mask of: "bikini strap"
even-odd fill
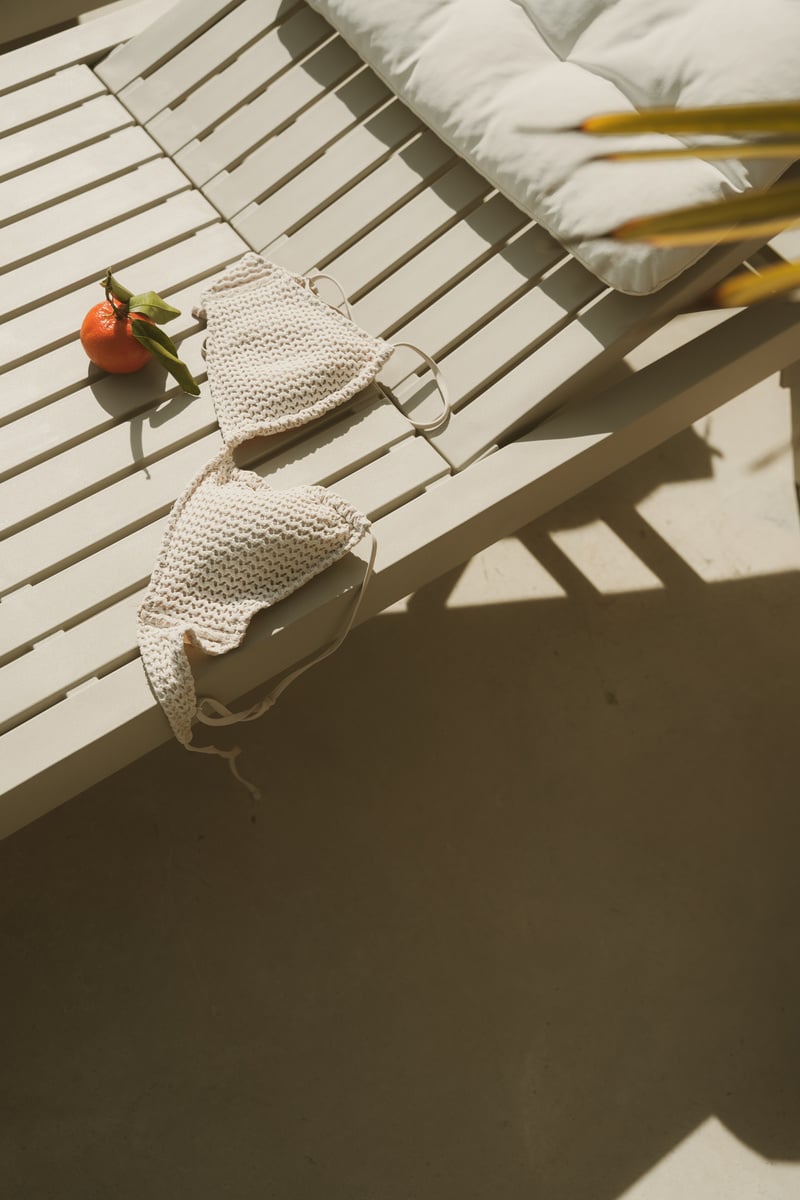
[[[198,697],[196,716],[201,723],[213,727],[227,726],[255,720],[272,707],[287,687],[310,668],[332,654],[341,646],[354,624],[369,582],[373,574],[378,542],[369,528],[366,532],[371,541],[369,557],[363,577],[343,628],[331,644],[283,677],[278,683],[262,700],[243,710],[231,710],[212,696]],[[262,798],[259,789],[239,774],[235,761],[240,751],[239,746],[231,750],[221,750],[213,746],[195,746],[187,743],[187,749],[205,753],[213,753],[228,759],[232,774],[248,789],[255,799]]]
[[[391,343],[396,347],[405,347],[417,353],[430,369],[433,376],[434,382],[442,400],[442,411],[434,419],[427,421],[418,421],[403,413],[416,430],[423,432],[432,432],[443,426],[449,418],[452,410],[447,385],[440,367],[436,361],[420,348],[414,344],[403,341],[398,341]]]

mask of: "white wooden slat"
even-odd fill
[[[77,338],[78,329],[84,312],[103,295],[95,282],[65,297],[41,306],[38,321],[17,322],[29,336],[27,346],[29,353],[36,355],[0,376],[0,425],[44,404],[50,399],[55,400],[90,380],[101,398],[110,388],[94,381],[96,377]],[[145,291],[149,283],[184,312],[173,327],[181,331],[190,325],[189,310],[199,292],[202,280],[245,252],[247,246],[224,222],[207,227],[176,245],[139,260],[123,280]],[[72,340],[50,351],[47,346],[66,337]],[[106,401],[112,406],[110,393]],[[82,432],[78,424],[77,437]]]
[[[170,377],[164,375],[164,369],[155,360],[136,373],[123,377],[112,375],[90,367],[79,345],[82,358],[78,366],[85,381],[84,386],[63,395],[55,402],[43,405],[5,424],[0,441],[0,480],[19,473],[41,461],[99,434],[113,425],[141,418],[145,409],[151,408],[168,392],[175,392],[173,402],[184,399]],[[169,335],[177,342],[181,354],[198,377],[205,374],[205,365],[198,348],[184,342],[187,333],[197,329],[197,323],[191,315],[191,307],[197,299],[203,285],[198,283],[182,292],[168,294],[170,302],[181,310],[181,316],[173,319],[168,326]],[[166,420],[163,412],[159,419]]]
[[[192,0],[192,4],[180,3],[164,11],[164,4],[156,4],[151,20],[137,30],[137,35],[125,44],[117,46],[94,70],[112,92],[118,92],[138,76],[146,74],[194,40],[237,4],[240,0]]]
[[[97,288],[105,271],[98,266],[95,280],[56,299],[45,303],[26,313],[0,324],[0,364],[4,362],[24,376],[26,387],[40,390],[45,363],[34,362],[22,370],[30,358],[41,355],[62,343],[76,338],[84,315],[103,295]],[[137,254],[129,272],[125,263],[119,263],[117,270],[133,283],[139,278],[148,278],[145,269],[150,261],[158,259],[160,251],[154,251],[146,259]],[[191,254],[191,247],[180,242],[160,252],[179,258],[182,248],[184,253]],[[2,404],[11,403],[19,412],[24,402],[24,393],[11,397],[4,397]],[[73,365],[82,362],[83,372],[79,378],[85,378],[89,372],[74,346],[71,352]],[[191,229],[184,241],[191,243]],[[2,375],[4,384],[12,376]],[[141,275],[132,274],[134,269],[143,271]]]
[[[0,228],[0,257],[7,270],[72,240],[84,236],[100,226],[123,219],[138,210],[148,209],[170,196],[190,188],[189,180],[167,159],[159,157],[131,171],[36,213]]]
[[[333,485],[342,475],[351,473],[391,447],[412,435],[412,426],[383,395],[371,388],[365,400],[342,414],[334,423],[324,423],[317,431],[312,425],[302,439],[294,441],[285,448],[265,459],[249,461],[246,446],[240,450],[243,465],[254,468],[275,487],[283,489],[311,482],[321,485]]]
[[[166,200],[150,211],[131,217],[42,257],[36,274],[25,267],[15,269],[0,277],[0,315],[10,315],[69,288],[77,288],[91,280],[102,278],[109,263],[118,269],[125,262],[135,262],[143,255],[217,220],[218,215],[198,192],[184,192]],[[9,360],[9,350],[12,354],[18,347],[10,338],[24,319],[24,315],[0,325],[0,362]],[[79,326],[86,309],[78,309],[75,318]],[[73,298],[71,294],[64,298],[69,302]],[[46,285],[50,292],[41,293]]]
[[[35,41],[3,55],[0,67],[0,92],[7,92],[34,80],[48,76],[55,71],[76,63],[93,61],[119,44],[137,35],[173,4],[175,0],[140,0],[114,9],[109,13],[50,36]]]
[[[216,419],[207,384],[201,383],[201,396],[190,399],[181,392],[172,400],[154,410],[146,410],[137,415],[0,483],[0,508],[4,530],[9,532],[25,525],[35,518],[68,504],[137,468],[142,464],[216,428]],[[181,342],[180,352],[190,371],[197,379],[203,367],[200,351],[203,335],[199,333]],[[163,394],[163,384],[150,392],[152,398]],[[153,373],[164,375],[164,370],[153,363]],[[147,395],[144,383],[140,390]]]
[[[166,520],[162,517],[33,585],[26,585],[3,597],[0,627],[0,659],[9,657],[57,629],[63,628],[145,583],[155,558]],[[328,422],[317,432],[310,428],[300,445],[292,444],[265,459],[265,440],[260,438],[258,448],[251,442],[250,453],[240,453],[241,464],[256,470],[274,486],[285,487],[298,483],[330,484],[379,455],[411,433],[410,425],[384,397],[372,394],[338,418],[333,436]]]
[[[452,153],[432,133],[424,132],[315,216],[308,220],[283,244],[254,246],[259,251],[268,250],[270,257],[294,270],[304,272],[332,259],[346,247],[403,204],[438,176],[453,159]]]
[[[275,0],[268,6],[261,0],[248,0],[210,31],[208,48],[196,42],[181,55],[144,80],[135,80],[119,97],[169,153],[173,153],[193,138],[201,136],[231,111],[268,86],[269,81],[331,34],[331,29],[318,15],[305,6],[269,32],[280,4]],[[247,43],[259,34],[264,34],[252,46]],[[234,53],[238,55],[230,65],[225,64]],[[190,49],[195,57],[188,61]]]
[[[192,141],[175,154],[175,161],[198,186],[202,186],[243,158],[277,131],[297,118],[302,111],[321,99],[327,93],[363,67],[357,55],[339,37],[323,45],[301,68],[284,72],[264,91],[219,124],[202,140]],[[260,193],[258,187],[252,198]]]
[[[230,66],[190,93],[181,103],[158,113],[148,124],[148,130],[168,154],[174,154],[195,139],[205,137],[215,125],[228,118],[240,106],[251,102],[268,88],[271,102],[275,102],[274,113],[280,113],[280,85],[273,83],[277,76],[296,59],[312,50],[330,35],[331,30],[312,9],[304,7],[277,30],[268,34],[247,50]],[[208,179],[217,171],[211,169]]]
[[[11,658],[53,632],[64,629],[106,607],[121,597],[146,586],[169,516],[163,516],[32,585],[26,585],[4,596],[0,605],[0,662]]]
[[[419,120],[405,107],[395,100],[339,139],[313,163],[290,178],[284,186],[260,203],[250,206],[233,219],[234,228],[253,246],[263,246],[304,223],[315,212],[324,207],[419,130]]]
[[[418,315],[392,329],[392,340],[410,342],[425,349],[438,360],[453,347],[478,335],[495,313],[504,308],[521,292],[539,292],[539,278],[565,257],[565,251],[539,226],[530,226],[507,245],[501,245],[488,259],[433,299]],[[463,226],[456,226],[420,255],[419,269],[431,269],[431,277],[439,289],[448,261],[459,268],[472,265],[466,257],[469,248],[455,246],[463,233]],[[388,361],[381,377],[389,388],[397,389],[407,373],[398,361]],[[456,380],[448,370],[446,376],[453,406],[457,407],[462,393]],[[371,307],[371,295],[367,295],[361,306],[368,311]],[[437,252],[440,266],[427,254],[427,250]],[[453,254],[444,254],[448,240],[453,244]],[[391,288],[385,287],[390,294],[383,304],[391,305]],[[414,259],[402,270],[407,270],[418,261]],[[491,355],[490,341],[486,350]]]
[[[505,244],[527,219],[496,192],[466,219],[451,226],[362,297],[354,307],[354,316],[385,336],[418,344],[434,355],[442,354],[449,344],[464,337],[472,326],[482,321],[495,308],[522,289],[564,255],[564,251],[539,227],[529,227],[514,243]],[[383,379],[393,388],[405,375],[395,375],[394,364],[388,364]],[[418,286],[420,277],[426,280],[425,294],[421,297]],[[407,317],[423,304],[425,308],[415,317]]]
[[[381,458],[365,465],[351,475],[337,481],[334,490],[358,509],[367,513],[373,520],[424,491],[426,487],[449,473],[448,465],[423,438],[409,438],[393,447]]]
[[[118,669],[96,684],[76,693],[0,737],[0,836],[7,835],[131,760],[166,739],[161,713],[155,710],[153,698],[139,660]],[[136,721],[133,737],[129,726]]]
[[[495,444],[538,423],[566,399],[604,383],[604,373],[615,366],[631,348],[639,343],[656,324],[663,324],[667,315],[679,311],[686,299],[703,293],[710,283],[724,275],[724,265],[733,266],[732,248],[723,246],[707,254],[691,271],[684,273],[660,291],[648,296],[631,296],[609,291],[512,369],[469,401],[442,430],[431,435],[431,440],[457,471],[462,469]]]
[[[112,604],[69,630],[47,638],[0,669],[0,733],[87,679],[104,673],[136,654],[135,612],[143,594],[137,591]],[[371,464],[350,472],[337,482],[335,490],[374,518],[421,491],[448,471],[443,461],[428,444],[419,439],[409,438],[399,444],[393,444],[386,454]],[[297,468],[296,479],[280,484],[287,487],[321,482],[315,472]],[[272,481],[271,472],[265,475]]]
[[[541,418],[552,411],[552,397],[569,384],[578,371],[596,362],[605,347],[584,323],[574,321],[489,387],[453,416],[446,429],[431,435],[431,440],[456,470],[462,470],[492,445],[503,440],[519,425],[532,424],[538,414]]]
[[[132,123],[132,118],[113,96],[104,95],[97,97],[52,118],[8,135],[0,141],[0,178],[6,178],[37,164],[54,160],[69,151],[91,143],[112,132]]]
[[[507,304],[449,353],[439,358],[439,364],[446,380],[452,408],[457,411],[474,395],[484,389],[493,378],[506,371],[521,357],[533,354],[580,310],[604,289],[604,285],[573,259],[569,259],[540,285],[532,287],[515,300]],[[419,387],[418,381],[411,379],[406,387],[399,388],[396,393],[405,411],[415,416],[412,398]],[[455,297],[446,296],[453,302],[454,317],[459,311]],[[569,364],[565,359],[564,372],[569,372]]]
[[[0,591],[9,591],[27,582],[39,579],[63,564],[68,565],[94,548],[102,546],[166,512],[180,491],[223,445],[219,434],[214,432],[162,459],[43,519],[35,525],[5,539],[0,556]]]
[[[391,214],[362,238],[323,265],[342,285],[347,295],[357,299],[360,292],[367,290],[392,269],[419,250],[423,245],[457,221],[462,213],[478,203],[491,188],[467,164],[459,162],[437,181],[435,186],[418,193],[405,205]],[[413,284],[413,298],[409,298],[408,307],[419,305],[420,288],[418,277]]]
[[[141,592],[116,602],[66,633],[55,635],[0,669],[0,734],[23,722],[29,717],[100,671],[105,672],[135,656],[136,610],[141,599]]]
[[[124,172],[159,155],[159,148],[143,129],[129,126],[99,141],[0,183],[0,223],[31,214],[62,198],[73,195]]]
[[[49,77],[7,94],[0,96],[0,135],[5,135],[15,130],[73,107],[104,92],[104,86],[86,65],[74,65]]]
[[[389,98],[388,90],[372,72],[361,71],[300,115],[293,124],[256,149],[238,166],[224,172],[210,181],[205,188],[205,193],[226,217],[231,218],[244,207],[265,195],[282,181],[317,156],[329,144]]]

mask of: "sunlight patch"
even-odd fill
[[[454,608],[564,597],[566,592],[517,538],[504,538],[471,559],[466,565],[446,603],[446,608]]]
[[[663,588],[663,582],[604,521],[598,520],[576,528],[552,531],[550,535],[552,541],[599,593],[608,594],[648,591]]]
[[[716,1117],[711,1117],[701,1124],[633,1185],[620,1196],[619,1200],[752,1200],[796,1200],[800,1186],[800,1168],[786,1164],[774,1165],[742,1144]]]

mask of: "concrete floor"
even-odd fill
[[[268,797],[256,807],[219,763],[168,745],[0,844],[4,1119],[0,1128],[2,1195],[21,1200],[222,1200],[524,1200],[791,1200],[800,1196],[800,1008],[797,720],[800,554],[786,393],[774,378],[661,449],[356,631],[338,654],[301,678],[262,722],[241,729],[245,765]]]

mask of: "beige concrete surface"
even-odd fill
[[[800,1036],[798,738],[800,543],[791,464],[788,396],[774,378],[674,441],[356,631],[337,655],[300,679],[265,719],[238,732],[245,767],[267,793],[255,806],[222,764],[169,745],[0,844],[3,1052],[0,1163],[4,1194],[17,1200],[262,1200],[792,1200],[800,1196]]]

